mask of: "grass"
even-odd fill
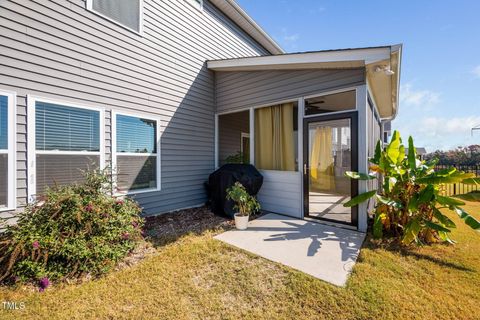
[[[208,231],[198,235],[187,235],[178,240],[158,248],[155,254],[134,267],[115,272],[103,278],[78,285],[70,285],[49,289],[42,293],[21,289],[0,288],[0,301],[25,302],[25,309],[14,311],[0,310],[0,319],[223,319],[471,319],[478,318],[478,303],[480,299],[480,234],[468,228],[453,215],[458,227],[452,234],[459,243],[454,246],[438,245],[399,252],[376,248],[370,244],[366,244],[346,288],[336,287],[296,271],[239,250],[212,239],[214,232]],[[480,218],[480,204],[468,204],[467,211]]]

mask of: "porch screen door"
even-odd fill
[[[357,224],[356,208],[347,208],[343,206],[356,192],[356,183],[344,176],[346,171],[355,171],[356,165],[356,113],[352,113],[346,117],[345,115],[323,116],[305,119],[304,128],[304,180],[305,216],[347,224]]]

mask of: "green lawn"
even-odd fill
[[[43,293],[19,289],[0,289],[0,301],[10,301],[25,302],[25,309],[20,311],[0,311],[0,319],[224,319],[431,319],[479,319],[478,304],[480,300],[480,234],[466,228],[456,217],[459,224],[452,237],[460,242],[454,246],[437,245],[399,253],[366,245],[355,268],[346,288],[338,288],[306,275],[231,247],[213,239],[214,231],[207,231],[200,235],[189,235],[158,248],[156,253],[136,266],[115,272],[104,278],[79,285],[73,285],[50,289]],[[480,219],[480,204],[469,204],[467,210]]]

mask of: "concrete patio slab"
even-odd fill
[[[356,260],[365,237],[363,233],[322,224],[315,222],[297,219],[275,214],[268,214],[250,222],[247,230],[236,230],[228,231],[216,236],[216,239],[258,255],[275,262],[283,264],[338,286],[344,286]]]

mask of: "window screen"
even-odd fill
[[[8,156],[9,158],[8,149],[8,96],[0,96],[0,208],[4,208],[7,207],[8,197]]]
[[[6,96],[0,96],[0,150],[7,150],[8,148],[8,97]]]
[[[136,191],[140,190],[157,188],[157,156],[157,121],[142,118],[118,114],[116,116],[116,159],[117,187],[120,192]]]
[[[136,31],[140,31],[140,0],[92,0],[92,9],[97,12],[127,27]]]
[[[117,115],[117,152],[142,153],[156,153],[156,121],[123,115]]]
[[[100,165],[100,111],[36,101],[35,106],[35,130],[36,162],[36,194],[42,194],[49,187],[64,185],[83,182],[83,171],[98,169]]]

